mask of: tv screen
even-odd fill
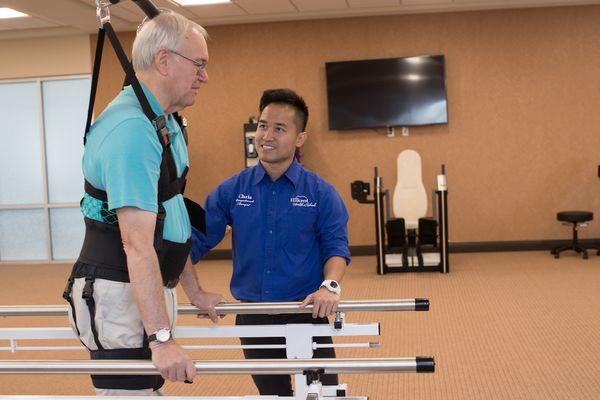
[[[445,60],[443,55],[427,56],[335,62],[326,62],[329,127],[330,130],[338,130],[401,126],[409,126],[448,123],[445,83]]]

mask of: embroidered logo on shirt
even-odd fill
[[[254,200],[251,195],[243,194],[238,194],[238,196],[236,200],[236,205],[239,206],[247,207],[251,206],[254,202]]]
[[[291,198],[290,201],[294,207],[316,207],[317,203],[315,202],[310,202],[306,196],[297,195],[297,196]]]

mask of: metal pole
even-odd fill
[[[228,375],[257,374],[261,375],[272,374],[282,375],[293,374],[300,374],[308,370],[318,370],[328,374],[386,373],[397,372],[434,372],[435,364],[433,358],[417,358],[385,358],[363,359],[277,359],[255,360],[204,360],[195,362],[196,372],[201,375]],[[58,375],[79,375],[83,374],[108,375],[157,375],[157,370],[150,361],[126,361],[98,360],[86,361],[41,360],[27,361],[0,361],[0,375],[39,375],[43,374]]]
[[[429,299],[392,299],[390,300],[367,300],[345,301],[340,302],[337,310],[341,312],[380,311],[429,311]],[[215,307],[218,314],[222,315],[233,314],[267,314],[300,313],[312,313],[313,306],[309,304],[306,308],[300,309],[300,302],[256,303],[249,303],[231,302],[229,303],[221,303]],[[19,316],[60,316],[67,315],[68,306],[64,305],[33,305],[29,306],[0,306],[0,317]],[[180,304],[178,307],[178,313],[183,314],[203,314],[203,311],[190,304]]]
[[[147,18],[151,19],[158,15],[160,12],[156,6],[155,6],[151,0],[131,0],[149,17]]]

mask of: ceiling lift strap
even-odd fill
[[[94,63],[94,74],[92,78],[92,88],[88,110],[88,123],[86,123],[86,131],[84,137],[84,144],[85,144],[91,121],[91,116],[93,109],[102,54],[102,44],[104,40],[104,34],[108,35],[110,41],[122,67],[126,75],[127,80],[131,85],[146,117],[151,121],[154,127],[157,132],[163,149],[166,147],[165,138],[167,133],[166,124],[166,119],[164,115],[157,116],[153,111],[148,101],[136,76],[132,66],[124,52],[122,47],[110,22],[110,13],[108,7],[119,2],[119,0],[112,0],[108,3],[96,0],[97,10],[97,15],[99,20],[100,26]],[[134,1],[146,12],[158,15],[159,11],[149,0],[141,1]]]

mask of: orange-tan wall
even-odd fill
[[[351,201],[349,186],[352,180],[372,181],[373,167],[378,166],[387,188],[395,184],[395,157],[406,148],[416,149],[423,158],[423,179],[429,193],[442,163],[446,163],[449,188],[450,242],[533,240],[567,238],[571,232],[554,220],[557,210],[584,209],[600,213],[600,180],[597,175],[600,153],[600,6],[550,8],[358,18],[209,27],[210,81],[201,91],[196,105],[182,113],[190,120],[192,170],[188,187],[193,198],[202,199],[214,186],[243,167],[242,124],[256,112],[259,97],[265,88],[291,87],[306,98],[311,112],[308,128],[311,136],[303,151],[305,165],[335,185],[350,211],[350,245],[374,245],[373,208]],[[334,132],[328,130],[324,63],[330,61],[424,55],[445,54],[449,115],[448,125],[410,128],[410,136],[390,138],[370,130]],[[123,78],[114,59],[104,64],[98,103],[101,108],[117,91]],[[600,237],[600,223],[594,221],[582,236]],[[134,34],[123,34],[124,44],[129,48]]]
[[[0,55],[2,55],[2,62],[0,62],[0,79],[14,79],[36,77],[57,76],[87,74],[91,73],[90,51],[88,35],[74,35],[70,36],[16,39],[8,40],[0,40]]]

